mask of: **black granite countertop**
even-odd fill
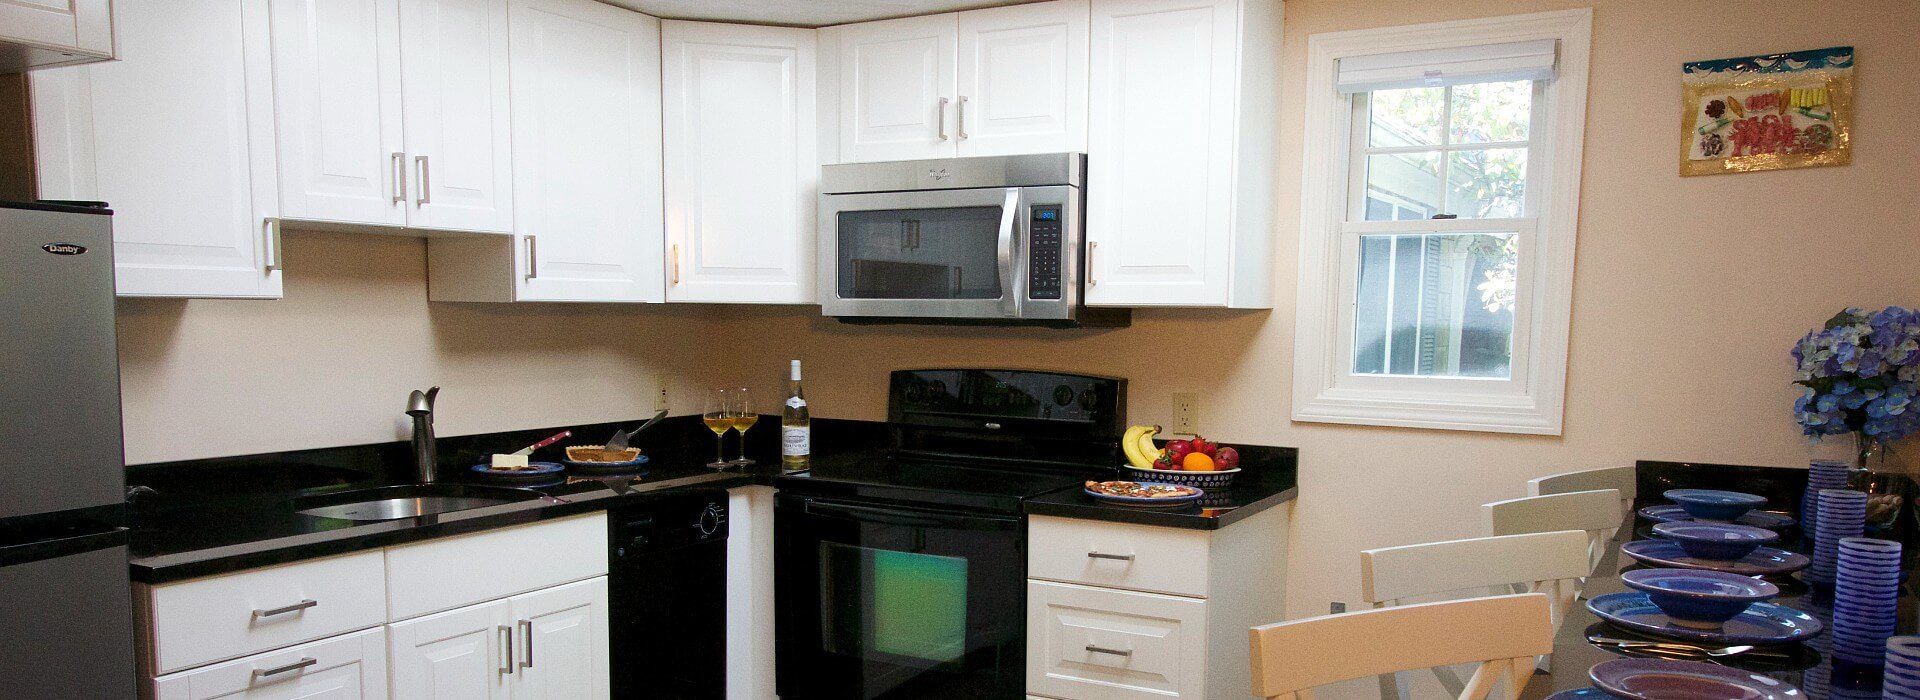
[[[1243,455],[1243,469],[1228,488],[1207,489],[1204,497],[1191,506],[1175,508],[1151,508],[1110,503],[1096,500],[1081,489],[1068,489],[1030,499],[1025,503],[1025,512],[1031,515],[1043,515],[1192,529],[1212,530],[1221,528],[1277,505],[1297,499],[1297,451],[1291,448],[1236,446]],[[1118,479],[1133,479],[1132,474],[1111,477]]]

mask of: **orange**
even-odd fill
[[[1187,471],[1213,471],[1215,468],[1215,464],[1212,458],[1203,453],[1197,452],[1190,452],[1183,458],[1182,465],[1183,469]]]

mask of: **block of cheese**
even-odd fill
[[[492,455],[491,467],[495,470],[523,470],[529,468],[529,455],[496,454]]]

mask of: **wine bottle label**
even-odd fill
[[[810,454],[810,426],[784,426],[782,436],[782,455],[787,456],[806,456]]]
[[[786,399],[785,406],[789,408],[796,409],[804,408],[808,405],[803,398],[796,396]]]

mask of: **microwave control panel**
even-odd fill
[[[1030,208],[1030,221],[1028,298],[1056,300],[1062,298],[1062,226],[1063,208],[1059,205],[1038,205]]]

